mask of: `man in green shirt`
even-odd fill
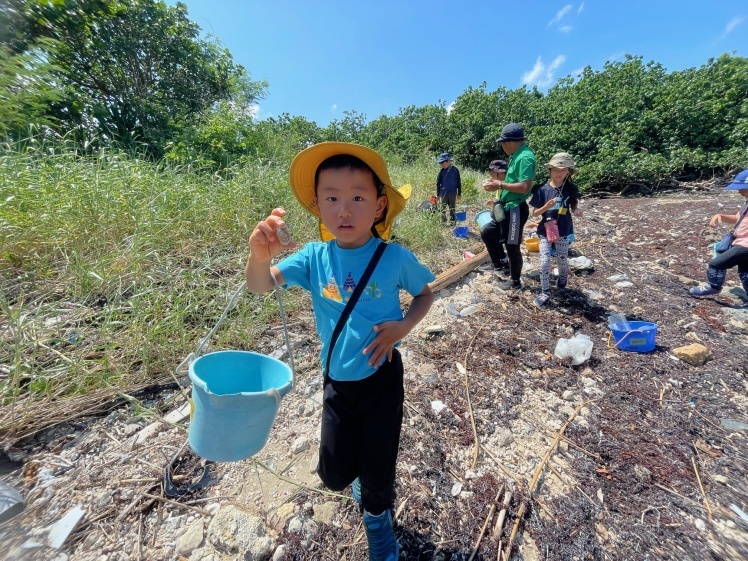
[[[497,256],[502,262],[507,255],[509,264],[510,279],[498,286],[505,290],[518,290],[522,288],[520,279],[523,263],[520,245],[522,241],[523,228],[529,217],[529,208],[526,202],[530,195],[536,168],[536,157],[527,145],[523,127],[515,123],[510,123],[503,128],[499,141],[503,149],[510,157],[505,180],[490,179],[483,181],[483,189],[487,191],[499,191],[499,200],[505,210],[505,219],[500,222],[493,221],[485,227],[482,236],[491,256]]]

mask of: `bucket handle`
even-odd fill
[[[636,329],[627,331],[625,335],[617,342],[612,346],[610,344],[613,334],[612,330],[609,330],[608,348],[616,348],[622,343],[623,343],[626,338],[633,333],[646,333],[640,329]]]
[[[195,352],[191,353],[176,367],[176,374],[183,374],[187,372],[190,364],[202,355],[208,342],[221,325],[229,312],[234,309],[239,298],[246,288],[246,280],[241,282],[239,286],[233,294],[218,321],[211,331],[203,338],[199,340],[199,344]],[[292,377],[291,378],[291,390],[295,385],[295,366],[293,356],[293,352],[290,341],[281,293],[281,288],[271,270],[271,274],[278,303],[286,347],[288,354]],[[274,397],[279,405],[281,398],[279,393],[273,387],[269,392],[274,392]]]

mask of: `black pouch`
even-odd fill
[[[714,245],[714,251],[719,254],[723,253],[729,249],[732,245],[732,244],[735,239],[735,235],[731,232],[732,233],[725,234],[721,240]]]

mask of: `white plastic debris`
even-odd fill
[[[731,503],[730,508],[730,509],[738,515],[744,522],[748,523],[748,515],[743,511],[736,505]]]
[[[554,355],[561,359],[572,358],[572,365],[577,365],[581,364],[590,358],[593,346],[593,343],[587,335],[580,334],[568,339],[564,338],[560,338],[554,351]]]
[[[577,256],[579,257],[569,258],[568,261],[569,268],[572,270],[589,270],[593,268],[593,264],[591,260],[584,256]]]
[[[608,280],[615,282],[628,280],[629,278],[628,274],[622,273],[624,274],[622,274],[613,275],[608,277],[607,276]]]
[[[0,523],[10,519],[23,511],[25,504],[22,495],[15,489],[8,484],[0,481]]]
[[[434,412],[434,413],[438,414],[443,410],[447,408],[446,404],[439,400],[436,400],[431,402],[431,407]]]
[[[64,516],[54,524],[50,528],[46,543],[49,547],[56,548],[60,548],[75,528],[82,517],[84,516],[85,512],[79,505],[66,512]]]

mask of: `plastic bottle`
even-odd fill
[[[461,317],[465,317],[470,315],[474,313],[478,310],[478,306],[476,305],[469,305],[463,309],[459,312],[460,316]]]

